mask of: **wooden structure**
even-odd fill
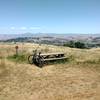
[[[18,51],[19,47],[17,46],[15,46],[16,51],[16,55],[18,55]]]
[[[65,58],[65,54],[60,52],[56,53],[50,53],[42,54],[40,51],[38,54],[36,50],[34,53],[34,54],[29,56],[28,59],[29,63],[32,64],[34,63],[35,64],[40,67],[42,67],[44,64],[45,63],[49,61],[63,60],[67,58],[66,56]]]

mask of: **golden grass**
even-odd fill
[[[15,54],[15,44],[0,44],[0,100],[100,100],[100,48],[92,49],[85,49],[83,50],[65,47],[55,46],[49,45],[41,45],[39,49],[43,51],[44,52],[65,52],[66,56],[70,57],[70,61],[63,64],[58,64],[46,65],[42,68],[39,68],[34,65],[32,65],[25,63],[16,63],[6,59],[7,56]],[[22,53],[27,54],[31,54],[34,49],[38,47],[38,45],[36,44],[25,43],[25,44],[18,43],[19,47],[19,52]]]

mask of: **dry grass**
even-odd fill
[[[0,44],[0,100],[100,100],[100,48],[92,49],[89,50],[85,49],[84,50],[67,48],[68,47],[61,47],[53,46],[41,45],[40,50],[42,49],[43,52],[65,52],[68,57],[70,57],[70,61],[63,64],[57,64],[47,65],[42,68],[39,68],[34,65],[32,65],[25,63],[17,63],[6,59],[7,56],[12,55],[15,53],[15,44]],[[36,44],[31,44],[27,43],[23,44],[19,43],[19,47],[20,53],[29,54],[39,45]]]

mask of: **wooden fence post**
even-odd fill
[[[16,51],[16,55],[18,55],[18,48],[20,47],[16,46],[15,47]]]

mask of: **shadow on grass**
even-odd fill
[[[47,65],[55,65],[55,67],[58,63],[59,65],[71,63],[74,59],[73,56],[69,56],[68,58],[64,59],[57,60],[49,61],[48,61],[44,63],[44,67]]]
[[[27,55],[21,54],[17,55],[8,56],[7,59],[13,61],[17,63],[28,63],[27,59]]]

